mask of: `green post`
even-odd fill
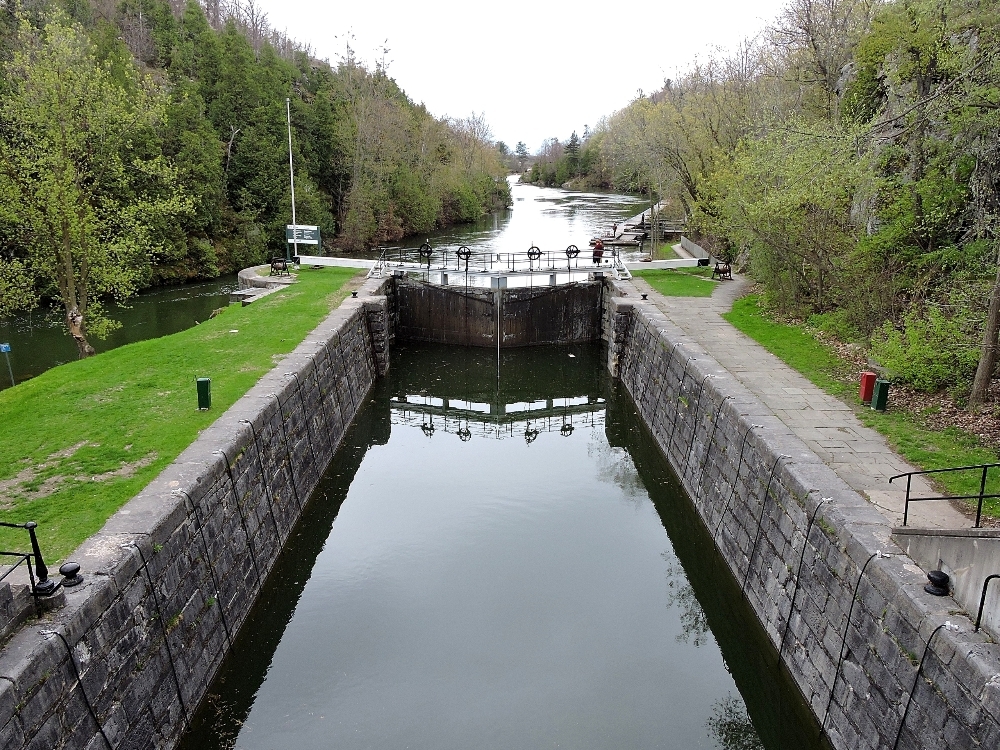
[[[889,381],[882,379],[877,379],[874,386],[871,404],[871,409],[883,412],[886,411],[889,391]]]
[[[211,406],[211,378],[197,378],[198,410],[208,410]]]

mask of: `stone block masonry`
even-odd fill
[[[651,304],[640,300],[630,284],[616,285],[604,308],[603,331],[608,344],[608,367],[630,393],[641,416],[677,474],[784,665],[808,702],[823,732],[836,750],[1000,748],[1000,647],[983,634],[972,633],[972,623],[953,599],[924,593],[925,575],[892,541],[886,519],[827,466],[733,376]]]
[[[393,334],[384,282],[371,280],[360,287],[358,299],[348,299],[274,369],[210,427],[140,494],[131,500],[71,557],[82,564],[85,584],[65,591],[67,606],[20,630],[0,653],[0,749],[172,748],[206,691],[294,525],[375,379],[388,371],[388,341]]]

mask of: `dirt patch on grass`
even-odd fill
[[[47,497],[57,492],[71,482],[102,482],[118,478],[130,478],[139,470],[152,464],[157,459],[157,452],[152,452],[132,462],[122,462],[118,468],[96,475],[87,476],[78,474],[68,476],[73,468],[71,460],[79,450],[87,446],[98,447],[100,445],[82,441],[73,445],[51,454],[43,461],[33,464],[28,460],[23,461],[24,466],[15,476],[0,481],[0,509],[8,509],[14,506],[15,501],[31,501]],[[61,470],[66,464],[67,473],[49,473]]]
[[[133,462],[122,462],[121,466],[117,469],[93,476],[78,476],[74,477],[75,481],[82,482],[90,481],[93,482],[101,482],[116,478],[129,478],[135,475],[136,471],[150,465],[157,459],[158,455],[155,451]]]
[[[364,284],[367,279],[367,274],[359,271],[356,275],[351,278],[346,282],[335,292],[328,295],[325,300],[328,306],[331,311],[335,309],[349,296],[352,291],[356,291]]]

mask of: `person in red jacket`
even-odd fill
[[[601,264],[604,250],[604,246],[602,240],[598,239],[594,245],[593,250],[593,262],[596,266]]]

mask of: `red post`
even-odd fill
[[[874,388],[877,375],[873,372],[862,372],[860,380],[860,397],[863,403],[868,404],[872,401]]]

